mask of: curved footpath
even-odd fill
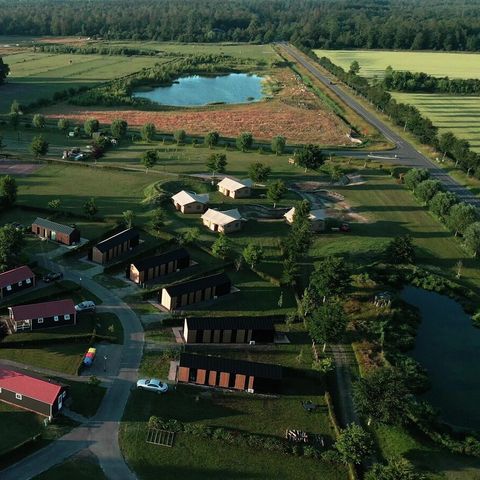
[[[458,183],[444,170],[420,152],[405,139],[390,128],[384,121],[361,105],[350,92],[346,91],[336,84],[331,82],[331,77],[325,74],[317,64],[291,45],[286,43],[277,44],[286,51],[292,58],[306,69],[347,104],[352,109],[384,135],[389,140],[396,145],[395,149],[383,152],[372,152],[364,151],[363,156],[367,158],[367,154],[380,157],[386,156],[384,160],[389,160],[399,164],[420,168],[425,168],[430,171],[432,178],[439,180],[447,190],[452,191],[463,201],[480,208],[480,199],[473,195],[471,191]],[[353,152],[348,151],[332,150],[336,153],[361,157],[362,153],[358,150]],[[398,158],[391,158],[396,154]]]
[[[81,277],[81,285],[97,295],[103,302],[102,306],[118,316],[124,330],[124,342],[121,354],[118,359],[109,361],[109,379],[111,383],[95,416],[90,419],[64,436],[19,462],[0,472],[0,479],[5,480],[27,480],[59,464],[87,447],[98,459],[101,467],[107,477],[113,480],[134,480],[137,476],[127,467],[120,450],[118,441],[119,425],[131,390],[137,380],[138,370],[142,356],[144,343],[144,334],[142,324],[133,310],[114,293],[78,271],[68,271],[51,261],[42,259],[46,267],[53,271],[63,271],[65,279],[78,282]]]

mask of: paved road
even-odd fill
[[[367,121],[375,127],[390,141],[396,145],[395,149],[383,152],[370,152],[372,155],[383,156],[396,163],[403,164],[414,167],[427,168],[431,173],[432,178],[437,179],[443,183],[447,189],[457,194],[460,199],[473,205],[480,209],[480,199],[476,197],[466,188],[462,186],[453,179],[440,167],[414,148],[414,146],[394,131],[379,118],[364,107],[354,98],[353,94],[342,88],[336,84],[331,84],[331,77],[327,76],[315,63],[315,62],[304,55],[294,47],[288,44],[279,44],[288,54],[346,103],[351,108]],[[339,151],[334,153],[359,157],[365,157],[369,152],[358,151]],[[393,157],[397,154],[397,158]]]
[[[119,426],[131,389],[135,384],[142,355],[144,342],[144,333],[141,323],[135,313],[117,295],[80,272],[68,270],[43,257],[43,262],[47,268],[53,271],[63,271],[65,279],[77,282],[82,277],[81,285],[96,294],[103,302],[102,309],[108,307],[109,311],[116,314],[120,320],[124,331],[124,345],[118,360],[109,358],[106,375],[112,382],[95,416],[90,419],[88,423],[81,425],[51,444],[5,470],[0,472],[0,480],[27,480],[60,463],[78,452],[87,448],[98,457],[101,468],[110,480],[135,480],[136,476],[130,470],[123,459],[118,442]]]

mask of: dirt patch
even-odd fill
[[[91,41],[91,37],[42,37],[37,40],[38,43],[53,44],[78,45],[82,45],[87,43]]]
[[[241,213],[243,218],[250,219],[260,219],[279,220],[283,220],[283,216],[290,208],[272,208],[261,205],[245,205],[240,208]]]
[[[179,129],[184,129],[189,133],[202,135],[216,129],[223,137],[236,137],[240,132],[249,131],[258,139],[269,140],[276,135],[285,136],[289,142],[316,143],[323,145],[349,145],[346,133],[350,130],[333,112],[327,111],[318,98],[302,84],[291,71],[275,72],[275,80],[282,90],[274,98],[246,105],[207,107],[154,112],[112,108],[78,107],[68,105],[49,107],[42,111],[50,118],[65,117],[82,123],[88,118],[96,117],[101,123],[109,124],[114,118],[124,118],[130,125],[138,127],[150,122],[155,124],[159,131],[170,132]]]
[[[34,164],[26,163],[11,161],[0,160],[0,174],[19,175],[29,175],[33,173],[43,166],[40,164]]]

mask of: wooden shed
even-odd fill
[[[226,196],[233,198],[247,198],[251,196],[251,190],[253,183],[250,179],[241,180],[237,180],[230,178],[226,177],[219,182],[217,186],[220,193]]]
[[[30,331],[42,329],[76,324],[76,313],[74,302],[70,299],[8,307],[9,315],[9,321],[12,327],[15,332],[28,330]]]
[[[139,245],[139,233],[135,229],[131,228],[122,231],[100,242],[90,250],[88,258],[97,263],[103,264],[107,263],[113,259],[122,255],[132,250]]]
[[[18,370],[0,368],[0,401],[4,402],[29,411],[51,418],[60,412],[64,405],[68,392],[68,387],[64,385]]]
[[[167,275],[188,267],[190,266],[190,255],[185,248],[179,248],[159,255],[135,261],[131,264],[127,275],[129,279],[138,284],[147,282],[161,276]]]
[[[196,354],[182,353],[180,357],[177,375],[178,382],[244,391],[264,393],[273,393],[279,390],[283,374],[281,366],[213,356],[207,356]]]
[[[189,305],[209,300],[215,299],[220,296],[230,293],[231,289],[231,282],[228,276],[224,273],[217,274],[173,285],[166,287],[161,290],[159,299],[162,306],[169,310],[174,310]]]
[[[230,316],[228,317],[191,317],[184,320],[183,336],[186,343],[248,343],[252,341],[256,343],[273,343],[275,332],[274,323],[276,319],[278,322],[281,317],[265,316],[260,317],[250,316]]]
[[[174,205],[177,210],[185,214],[197,213],[203,213],[207,208],[209,201],[209,194],[197,194],[193,192],[183,190],[172,196],[172,200]]]
[[[0,298],[4,298],[12,294],[35,286],[35,275],[28,266],[22,266],[17,268],[10,270],[0,274]]]
[[[42,238],[44,238],[67,245],[75,244],[80,242],[80,230],[74,226],[70,226],[57,223],[43,218],[37,217],[35,221],[32,224],[32,232]]]

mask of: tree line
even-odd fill
[[[192,0],[185,2],[178,0],[104,0],[101,8],[88,0],[24,0],[20,2],[0,0],[0,33],[4,35],[79,35],[109,39],[123,39],[192,42],[215,42],[224,41],[265,43],[274,41],[287,40],[310,47],[333,48],[420,49],[477,51],[480,47],[480,11],[475,0],[445,2],[438,0],[426,0],[420,3],[413,0],[367,0],[360,4],[343,0],[336,2],[329,0],[236,0],[230,3],[219,0]]]
[[[452,79],[448,77],[435,77],[423,72],[399,71],[393,70],[390,66],[385,70],[385,75],[382,82],[382,86],[389,91],[432,93],[444,93],[464,95],[480,95],[480,79]]]
[[[439,135],[438,129],[429,118],[424,117],[417,108],[411,105],[397,102],[390,94],[381,82],[370,83],[366,78],[356,74],[358,70],[354,64],[347,73],[342,67],[335,64],[327,57],[318,58],[312,52],[303,49],[316,61],[340,80],[349,86],[370,102],[377,108],[390,117],[395,124],[410,132],[422,143],[433,147],[452,158],[461,169],[469,175],[473,174],[476,178],[480,178],[480,156],[471,149],[468,141],[456,137],[453,133],[449,132]]]

